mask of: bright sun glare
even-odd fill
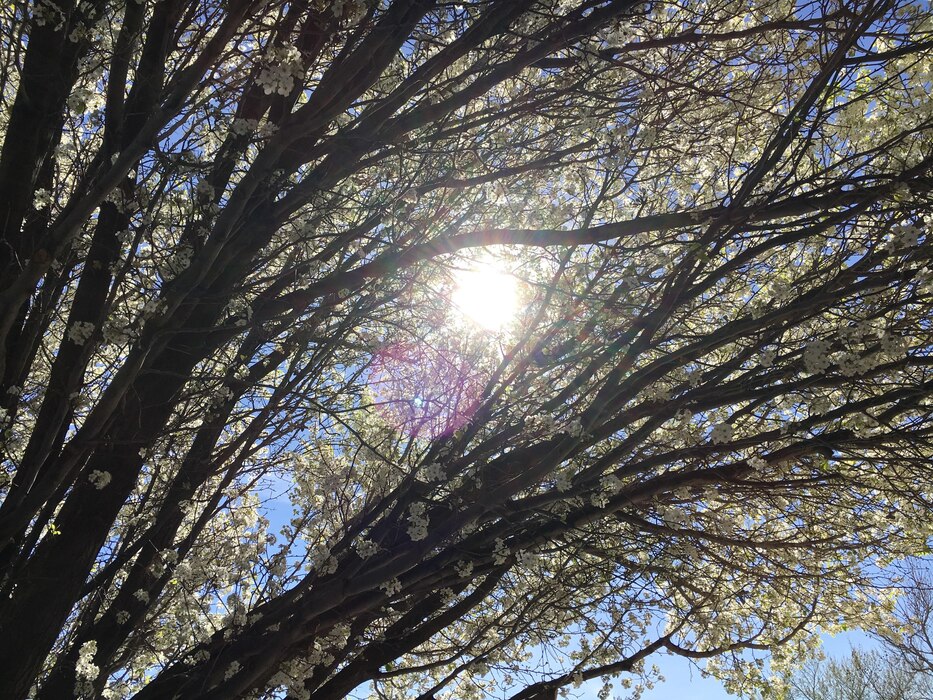
[[[476,263],[473,267],[456,272],[454,277],[455,285],[451,298],[452,303],[460,312],[474,323],[489,331],[499,331],[513,319],[518,310],[519,300],[518,280],[514,276],[503,270],[502,266],[495,261],[487,260]]]

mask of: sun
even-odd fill
[[[467,269],[459,270],[454,274],[454,288],[451,294],[451,303],[468,319],[485,330],[493,332],[501,330],[513,320],[519,309],[519,283],[516,277],[505,270],[500,262],[493,259],[486,259],[477,262]]]

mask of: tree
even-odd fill
[[[929,568],[915,559],[907,562],[906,576],[895,575],[894,598],[887,598],[884,604],[874,607],[870,632],[879,644],[878,648],[867,651],[852,649],[848,658],[823,660],[814,657],[798,668],[772,679],[771,686],[775,694],[802,700],[923,700],[933,695],[933,648],[930,644],[933,622],[931,600],[931,580]]]
[[[831,659],[825,662],[813,661],[806,664],[790,681],[790,697],[806,700],[923,700],[930,697],[931,691],[930,677],[911,668],[899,657],[880,651],[865,652],[853,649],[848,658],[841,660]]]
[[[890,613],[882,617],[881,624],[876,625],[874,635],[888,652],[897,658],[901,664],[917,674],[923,674],[928,678],[933,678],[933,576],[928,565],[915,561],[910,561],[905,575],[898,578],[898,594]]]
[[[15,0],[1,10],[0,311],[4,480],[0,510],[0,698],[338,698],[367,687],[375,697],[547,697],[596,676],[636,683],[655,650],[714,660],[733,689],[754,687],[762,672],[742,651],[787,646],[868,606],[875,565],[926,549],[930,532],[931,316],[931,25],[927,7],[902,0],[635,2],[628,0],[373,1]],[[512,321],[492,329],[463,319],[449,301],[460,274],[514,281],[520,308]]]

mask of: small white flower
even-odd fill
[[[257,131],[257,135],[261,138],[267,138],[273,135],[278,131],[278,127],[274,124],[270,122],[263,122],[259,127]]]
[[[81,697],[92,694],[94,691],[93,681],[98,677],[100,670],[98,666],[93,663],[94,656],[97,652],[97,643],[93,640],[89,640],[80,646],[78,658],[75,667],[75,674],[76,678],[75,689],[75,697]]]
[[[771,349],[762,352],[760,358],[760,362],[761,366],[765,368],[769,368],[773,366],[774,361],[776,358],[776,352]]]
[[[410,506],[410,513],[408,517],[409,524],[407,531],[410,538],[414,541],[420,541],[425,539],[428,534],[428,526],[429,522],[428,517],[424,515],[424,509],[425,507],[423,503],[415,503]]]
[[[767,467],[767,461],[762,458],[758,456],[751,456],[747,461],[748,465],[754,470],[759,471]]]
[[[912,224],[904,224],[893,228],[890,232],[889,242],[892,249],[899,249],[915,247],[919,245],[920,236],[922,232],[920,227]]]
[[[51,193],[47,189],[39,188],[35,191],[33,204],[36,211],[41,211],[49,207],[52,201]]]
[[[772,282],[769,288],[770,296],[778,303],[785,301],[792,296],[792,287],[789,282],[782,280],[777,280]]]
[[[619,493],[623,487],[623,482],[618,477],[613,474],[609,474],[600,479],[600,487],[603,492],[609,495],[613,495]]]
[[[380,547],[372,541],[365,538],[359,538],[354,544],[354,548],[358,555],[363,559],[368,559],[379,551]]]
[[[98,490],[104,489],[112,480],[112,476],[109,472],[96,470],[93,470],[88,477],[89,482]]]
[[[529,426],[532,432],[541,433],[548,435],[552,434],[557,431],[558,427],[557,421],[553,416],[547,415],[536,415],[529,422]]]
[[[730,424],[726,423],[721,423],[714,426],[713,427],[710,433],[710,439],[713,444],[723,444],[731,441],[733,436],[734,430]]]
[[[860,438],[866,438],[870,436],[875,428],[879,427],[879,422],[873,416],[866,414],[860,414],[852,417],[852,428],[854,433]]]
[[[165,278],[170,279],[175,277],[190,266],[194,253],[193,248],[188,245],[184,245],[176,249],[173,256],[165,262]]]
[[[424,479],[428,482],[435,482],[443,480],[446,475],[444,470],[439,463],[435,462],[422,467],[421,474]]]
[[[602,491],[597,491],[589,498],[593,506],[599,508],[604,508],[608,505],[609,499],[608,495]]]
[[[522,566],[529,567],[533,566],[538,562],[539,558],[537,554],[527,550],[521,550],[516,553],[516,557],[518,561]]]
[[[380,585],[381,590],[389,597],[396,595],[401,592],[402,588],[400,581],[396,577]]]
[[[509,555],[509,550],[501,538],[496,538],[493,554],[493,560],[494,564],[499,565],[506,563]]]
[[[271,48],[265,58],[266,65],[262,69],[257,77],[257,83],[267,95],[275,93],[286,97],[293,90],[296,80],[304,77],[304,68],[300,52],[294,46],[286,45]]]
[[[880,340],[881,351],[888,355],[899,356],[906,354],[908,345],[906,339],[891,332],[885,332]]]
[[[227,668],[224,674],[224,681],[231,679],[240,670],[240,665],[238,661],[233,661]]]
[[[567,492],[572,488],[571,477],[567,472],[561,472],[555,475],[555,485],[558,491],[562,492]]]
[[[149,319],[154,318],[162,314],[166,309],[166,304],[164,301],[156,300],[150,300],[144,305],[140,316],[144,319]]]
[[[70,341],[79,346],[84,344],[91,336],[95,327],[93,323],[81,321],[75,321],[68,330],[67,336]]]
[[[244,136],[257,130],[259,126],[258,120],[237,118],[233,120],[230,128],[231,132],[238,136]]]
[[[817,373],[822,372],[829,368],[831,361],[829,357],[830,344],[827,340],[817,339],[809,343],[806,347],[804,351],[803,357],[806,368],[810,373]]]

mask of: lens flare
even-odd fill
[[[380,350],[374,358],[370,373],[370,386],[376,400],[376,407],[385,421],[399,431],[415,436],[433,438],[453,432],[469,421],[480,402],[486,377],[476,367],[474,362],[453,348],[435,347],[426,343],[408,343],[388,346]]]
[[[470,268],[455,272],[455,287],[451,295],[451,302],[456,309],[475,324],[488,331],[500,331],[513,320],[519,308],[519,289],[518,280],[494,261],[483,261]]]

